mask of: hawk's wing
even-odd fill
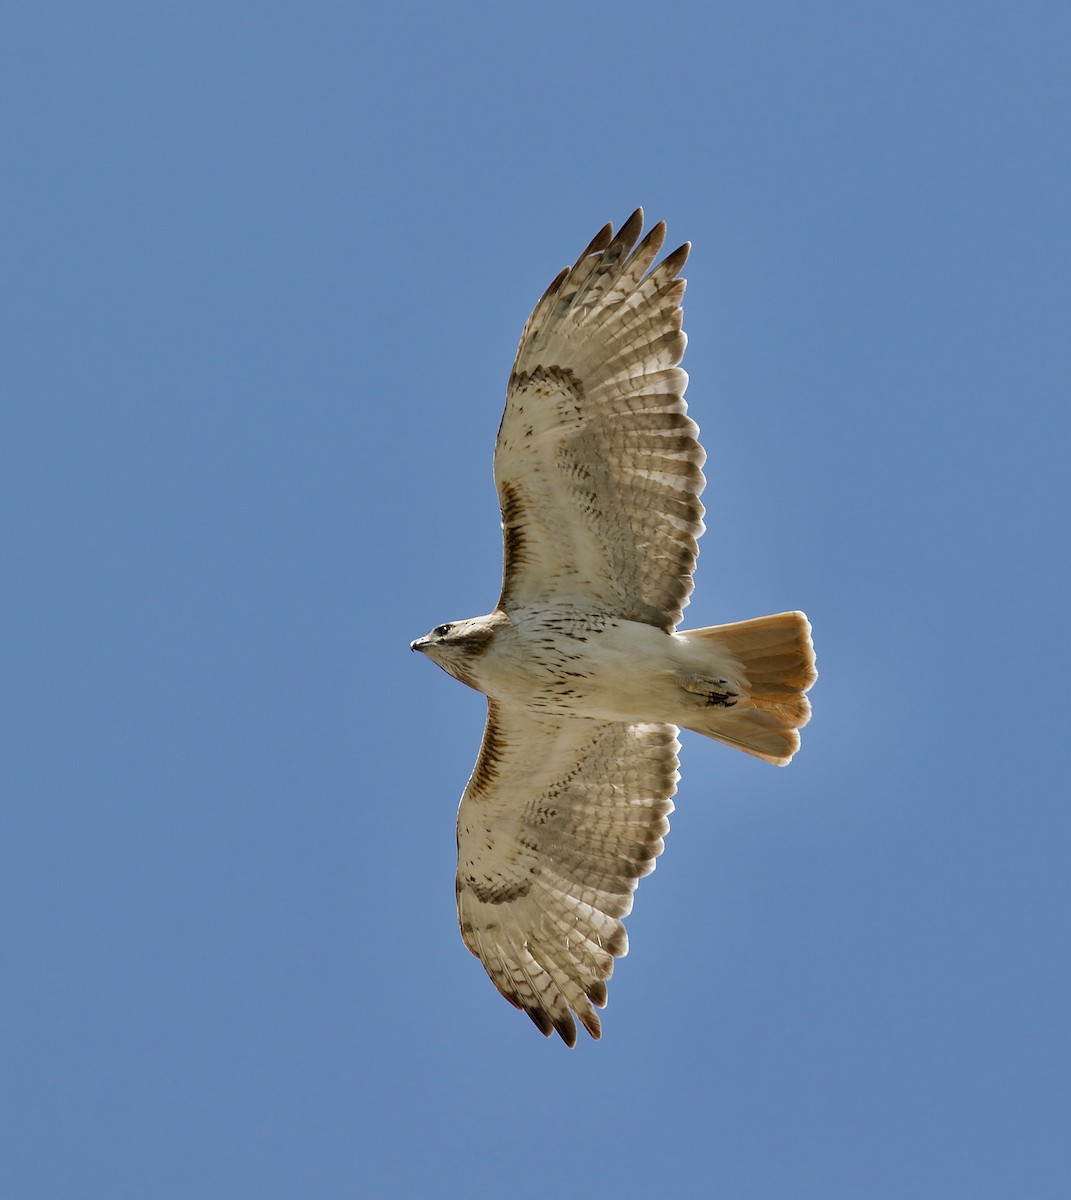
[[[612,974],[614,957],[627,952],[627,938],[621,919],[630,911],[637,880],[651,871],[662,850],[678,774],[676,728],[665,724],[626,724],[540,715],[491,700],[481,753],[461,801],[458,818],[458,912],[463,939],[505,997],[528,1014],[544,1035],[556,1030],[570,1046],[577,1039],[573,1012],[596,1039],[602,1031],[595,1007],[606,1005],[606,981]]]
[[[676,277],[690,250],[687,243],[650,270],[665,237],[665,224],[658,223],[636,247],[644,216],[637,209],[614,238],[607,224],[571,268],[560,273],[536,306],[522,334],[496,446],[495,472],[502,512],[505,558],[501,608],[543,602],[570,603],[672,630],[690,593],[704,509],[698,498],[705,482],[701,469],[705,457],[683,398],[688,375],[678,367],[687,340],[681,329],[684,281]]]

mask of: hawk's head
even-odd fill
[[[455,678],[472,686],[471,671],[473,662],[488,649],[497,629],[506,619],[500,612],[489,615],[438,625],[426,635],[410,643],[411,650],[422,652]]]

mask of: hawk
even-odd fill
[[[609,223],[548,287],[523,328],[493,457],[504,541],[504,574],[499,602],[489,615],[442,624],[410,644],[457,679],[488,696],[488,714],[482,745],[458,811],[457,907],[462,937],[501,993],[543,1032],[575,1045],[577,1020],[597,1039],[615,957],[627,953],[626,917],[639,879],[652,871],[663,847],[678,777],[679,726],[781,766],[790,762],[811,711],[805,694],[816,678],[809,622],[797,611],[708,628],[676,631],[690,594],[703,524],[704,453],[684,399],[682,309],[687,243],[656,263],[667,230],[661,221],[640,240],[644,213],[637,209],[615,236]]]

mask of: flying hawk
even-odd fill
[[[704,454],[684,399],[682,301],[687,243],[654,265],[667,231],[660,221],[640,242],[644,213],[637,209],[615,236],[609,223],[547,289],[523,329],[493,458],[505,543],[501,597],[490,615],[442,624],[411,644],[457,679],[489,697],[483,745],[459,807],[457,901],[462,937],[501,993],[544,1032],[576,1044],[575,1015],[595,1039],[615,958],[628,950],[624,926],[639,878],[651,872],[663,846],[678,776],[678,725],[782,766],[791,760],[811,711],[805,694],[816,678],[809,623],[803,613],[792,612],[708,628],[676,632],[690,593],[703,521]]]

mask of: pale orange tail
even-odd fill
[[[710,643],[719,664],[729,658],[738,665],[743,690],[732,706],[719,705],[688,715],[688,720],[680,722],[685,727],[778,765],[786,765],[801,744],[798,729],[808,722],[812,710],[805,694],[817,677],[810,625],[803,612],[788,612],[741,622],[680,632],[678,636]]]

